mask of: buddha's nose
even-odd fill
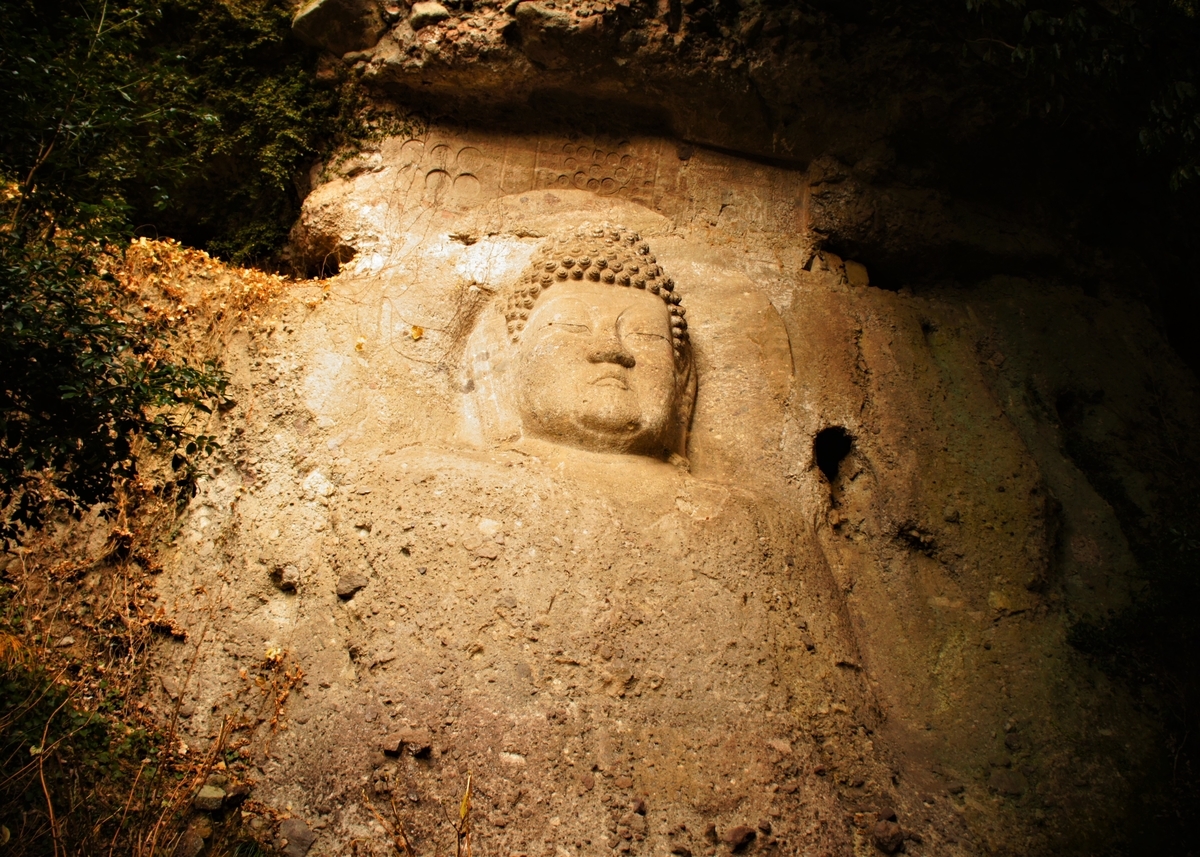
[[[634,356],[625,348],[618,335],[616,330],[611,328],[594,342],[588,353],[587,358],[590,363],[611,363],[632,369],[636,363]]]

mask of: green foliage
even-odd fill
[[[225,379],[213,366],[197,367],[170,357],[168,331],[139,318],[115,284],[98,274],[96,249],[73,236],[50,239],[15,230],[0,235],[0,364],[3,368],[0,403],[0,538],[16,538],[22,526],[38,526],[52,504],[74,511],[111,499],[116,481],[135,475],[134,438],[193,456],[211,447],[211,439],[186,432],[175,415],[180,406],[208,409],[223,392]]]
[[[289,6],[279,0],[229,0],[215,3],[198,0],[173,0],[158,5],[161,14],[140,48],[139,61],[154,77],[142,85],[142,97],[155,105],[159,119],[147,132],[146,149],[153,157],[141,159],[139,179],[130,186],[129,195],[142,222],[152,222],[158,230],[240,264],[265,259],[279,250],[298,211],[296,181],[318,152],[333,144],[344,121],[339,115],[348,100],[342,89],[318,87],[314,74],[315,56],[291,39]]]
[[[1172,187],[1177,189],[1187,183],[1200,179],[1200,102],[1195,76],[1188,74],[1189,79],[1173,81],[1166,86],[1162,94],[1151,103],[1151,123],[1141,131],[1140,139],[1147,151],[1159,151],[1171,153],[1174,164],[1170,178]]]
[[[284,0],[121,0],[111,3],[95,0],[79,4],[18,0],[0,6],[0,93],[7,115],[0,137],[3,174],[61,214],[78,204],[107,206],[110,227],[135,225],[183,239],[238,263],[263,259],[277,250],[297,210],[296,178],[321,148],[336,143],[339,113],[348,101],[337,87],[319,88],[314,76],[315,56],[290,38],[290,13]]]
[[[176,419],[180,408],[210,408],[223,393],[225,379],[211,366],[193,366],[171,354],[169,332],[147,321],[106,272],[109,247],[126,240],[138,224],[200,244],[236,262],[263,259],[279,249],[299,205],[294,181],[323,142],[336,143],[337,113],[355,100],[349,87],[320,89],[312,72],[315,57],[289,40],[290,15],[284,0],[124,0],[75,3],[15,0],[0,6],[0,184],[0,374],[0,538],[11,539],[25,526],[36,526],[56,502],[73,510],[112,498],[115,484],[136,471],[135,438],[179,453],[182,465],[211,445],[210,439],[190,435]]]
[[[130,728],[97,713],[82,710],[74,704],[69,689],[40,667],[11,662],[0,665],[0,765],[0,823],[9,829],[13,839],[4,853],[31,855],[59,853],[65,842],[75,843],[74,853],[99,853],[117,839],[138,816],[120,815],[120,809],[133,790],[154,780],[154,769],[141,763],[159,751],[146,731]],[[72,811],[88,803],[108,804],[108,816],[97,813],[76,814]]]

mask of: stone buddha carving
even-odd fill
[[[873,747],[874,709],[857,665],[852,629],[820,553],[788,498],[701,478],[667,463],[685,455],[697,382],[685,313],[675,286],[640,235],[613,225],[584,225],[548,241],[464,334],[463,437],[403,445],[372,462],[369,474],[331,505],[315,580],[300,590],[293,640],[309,680],[290,708],[291,725],[271,745],[279,760],[265,762],[258,793],[325,823],[317,855],[390,848],[373,808],[390,805],[421,853],[432,853],[446,836],[444,807],[459,806],[468,776],[473,784],[472,827],[477,853],[581,856],[714,853],[717,843],[779,854],[851,854],[854,838],[844,820],[868,800],[891,800],[891,768]],[[353,571],[368,582],[348,598],[335,589],[335,576]]]
[[[600,452],[633,454],[664,458],[682,454],[696,388],[685,311],[671,279],[666,277],[647,244],[635,233],[606,224],[586,227],[553,243],[539,255],[508,297],[504,311],[508,332],[516,348],[516,407],[526,436]]]

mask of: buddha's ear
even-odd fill
[[[669,440],[668,451],[686,459],[688,435],[692,419],[697,391],[697,378],[693,354],[689,343],[684,352],[684,359],[677,368],[676,401],[673,435]]]

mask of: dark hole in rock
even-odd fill
[[[931,320],[927,319],[921,319],[920,325],[923,336],[928,344],[932,346],[934,337],[938,333],[939,329],[937,324]]]
[[[356,254],[355,248],[341,245],[332,251],[326,254],[318,261],[311,275],[318,279],[323,279],[334,276],[339,273],[340,267],[353,259]]]
[[[519,48],[521,43],[521,33],[516,21],[512,20],[502,28],[501,34],[506,44],[511,47],[515,48]]]
[[[1103,390],[1089,390],[1085,391],[1068,389],[1060,392],[1057,396],[1054,404],[1055,410],[1063,427],[1068,430],[1076,429],[1086,418],[1091,407],[1100,404],[1104,398]]]
[[[813,446],[815,459],[818,467],[831,483],[836,479],[840,463],[850,451],[853,445],[853,438],[845,428],[838,426],[833,426],[822,430],[816,435]]]

